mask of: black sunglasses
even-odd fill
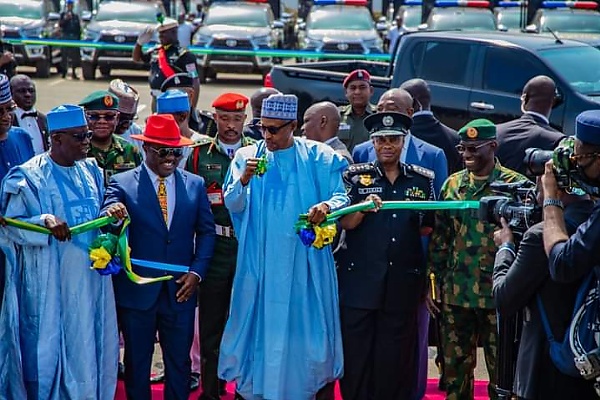
[[[87,139],[91,139],[93,135],[93,131],[87,131],[83,132],[73,133],[61,131],[57,131],[53,133],[56,134],[61,134],[68,135],[72,137],[77,141],[82,142]]]
[[[283,128],[291,124],[295,120],[291,120],[277,127],[271,126],[265,126],[261,124],[258,125],[258,127],[263,133],[267,130],[270,134],[275,135]]]
[[[163,147],[161,148],[147,147],[156,153],[160,158],[165,158],[169,156],[170,155],[172,155],[177,158],[183,156],[183,149],[181,148],[169,148]]]
[[[90,113],[86,114],[88,119],[93,122],[95,122],[101,119],[102,118],[106,121],[112,121],[118,116],[115,114],[95,114]]]
[[[460,144],[455,146],[456,150],[460,153],[463,153],[467,151],[467,150],[471,153],[477,153],[479,149],[492,143],[493,142],[486,142],[479,145],[467,145],[467,146]]]

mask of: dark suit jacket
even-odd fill
[[[436,195],[439,195],[442,186],[447,177],[447,160],[442,150],[412,135],[406,152],[405,161],[408,164],[414,164],[431,170],[436,174],[433,182]],[[377,157],[374,149],[373,142],[370,140],[357,145],[352,152],[352,157],[355,163],[365,163],[375,161]]]
[[[460,139],[456,131],[444,125],[431,114],[418,114],[413,117],[413,123],[410,130],[412,135],[426,142],[443,150],[447,160],[448,172],[448,176],[464,168],[462,158],[456,149],[456,145],[459,143]]]
[[[546,150],[553,150],[565,135],[551,127],[540,118],[532,114],[525,113],[520,118],[497,125],[497,136],[498,146],[496,155],[503,166],[516,171],[522,174],[526,174],[526,166],[523,162],[526,148],[538,148]]]
[[[525,234],[520,243],[516,259],[509,251],[503,250],[496,255],[493,277],[493,296],[500,314],[506,318],[513,317],[520,309],[525,309],[522,332],[516,371],[514,388],[518,396],[527,399],[558,399],[575,398],[579,399],[590,398],[588,393],[593,393],[592,384],[582,379],[571,378],[560,373],[553,365],[549,354],[547,337],[543,327],[535,296],[540,296],[549,321],[552,332],[557,341],[562,341],[571,319],[578,288],[581,280],[568,284],[554,282],[550,278],[548,262],[543,245],[543,224],[539,223],[530,228]],[[565,218],[572,225],[578,225],[587,219],[592,211],[593,205],[592,201],[582,201],[568,205],[565,210]],[[569,228],[570,233],[574,233],[575,226]]]
[[[38,127],[42,135],[42,139],[44,146],[44,148],[47,152],[50,143],[48,131],[47,120],[46,115],[38,111],[37,112],[37,117],[36,119]],[[13,126],[22,127],[20,123],[20,119],[15,112],[13,113],[12,124]]]
[[[170,229],[165,224],[150,176],[143,165],[133,169],[113,176],[106,191],[102,214],[110,204],[120,202],[125,205],[131,219],[129,230],[129,244],[132,258],[189,266],[191,271],[205,277],[213,251],[215,239],[215,225],[204,185],[204,180],[198,176],[179,169],[175,171],[176,187],[176,202]],[[116,301],[118,306],[146,311],[156,303],[163,285],[167,286],[173,309],[193,308],[196,304],[195,296],[182,303],[176,303],[176,292],[181,286],[174,282],[183,274],[173,273],[174,279],[161,283],[142,285],[135,284],[128,279],[124,272],[119,272],[113,279]],[[170,274],[165,271],[134,266],[134,271],[144,277],[155,277]]]

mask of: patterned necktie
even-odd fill
[[[160,177],[159,179],[158,190],[158,194],[157,192],[160,207],[162,212],[165,223],[166,224],[168,224],[167,193],[165,181],[165,178]]]

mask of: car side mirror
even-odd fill
[[[503,32],[507,32],[508,30],[508,29],[505,25],[499,24],[497,28],[499,31]]]
[[[536,25],[535,24],[531,24],[526,26],[525,31],[527,33],[538,33],[538,29]]]
[[[418,25],[417,29],[420,31],[424,31],[428,29],[428,24],[424,23],[419,25]]]
[[[283,29],[285,25],[284,22],[283,22],[279,20],[274,20],[272,26],[275,29]]]
[[[85,22],[90,22],[92,18],[92,13],[89,11],[83,11],[81,14],[81,20]]]
[[[554,108],[560,105],[564,102],[564,96],[562,91],[557,87],[555,90],[555,93],[553,105],[552,107]]]
[[[47,19],[49,21],[59,21],[60,19],[60,15],[59,13],[51,12],[49,14],[48,12]]]

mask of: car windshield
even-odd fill
[[[110,2],[111,3],[100,4],[98,10],[96,17],[96,21],[108,21],[113,20],[144,23],[157,23],[156,14],[161,11],[151,4],[149,5],[132,3]]]
[[[43,17],[42,10],[42,6],[41,2],[22,2],[0,3],[0,17],[18,17],[30,19],[40,19]]]
[[[315,30],[321,29],[334,30],[369,30],[374,29],[374,23],[368,9],[364,7],[344,6],[329,6],[317,9],[311,12],[308,17],[306,27]]]
[[[496,26],[494,17],[491,12],[465,12],[461,10],[457,10],[453,12],[442,12],[432,15],[428,24],[428,29],[443,30],[455,30],[457,29],[471,31],[496,31]]]
[[[555,32],[591,33],[600,33],[600,13],[596,12],[583,13],[559,12],[553,12],[543,16],[541,20],[542,32],[549,28]]]
[[[588,46],[582,46],[578,47],[556,48],[551,49],[541,50],[538,52],[544,60],[559,74],[577,91],[585,95],[600,95],[600,68],[597,66],[600,65],[600,50],[594,47]]]
[[[268,14],[265,7],[218,6],[214,6],[209,9],[207,16],[203,24],[206,25],[230,25],[244,27],[269,27],[269,21]]]
[[[521,14],[519,9],[514,10],[505,10],[499,11],[497,19],[497,25],[503,25],[506,29],[511,30],[519,30],[521,26],[520,23]]]
[[[404,13],[403,26],[407,28],[417,28],[421,23],[421,18],[422,14],[421,7],[408,7]]]

